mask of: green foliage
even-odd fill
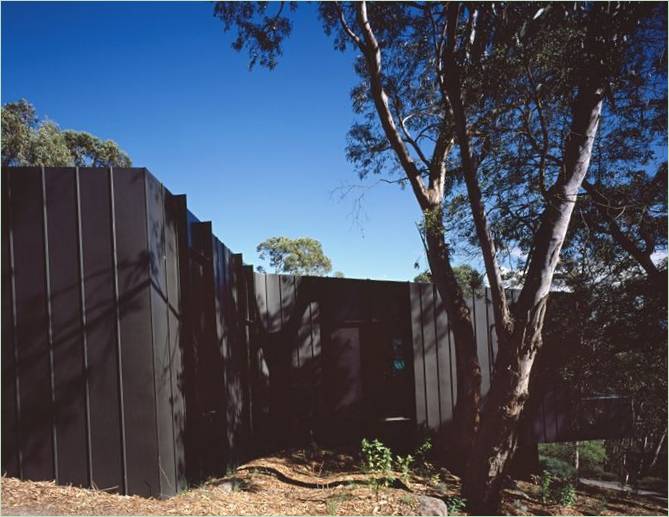
[[[414,460],[413,456],[410,454],[404,457],[400,456],[401,455],[396,456],[396,461],[397,469],[400,473],[403,480],[406,481],[408,480]]]
[[[361,443],[361,449],[363,460],[363,468],[366,472],[380,474],[386,474],[391,473],[393,461],[393,456],[390,448],[386,447],[382,442],[377,439],[370,441],[364,438]]]
[[[572,506],[576,501],[576,491],[574,485],[569,480],[561,479],[555,479],[551,485],[550,490],[551,499],[556,503],[562,506]]]
[[[460,513],[466,508],[467,504],[467,500],[458,496],[447,496],[444,500],[446,505],[448,509],[449,514],[453,514]]]
[[[576,471],[573,465],[563,460],[551,457],[540,458],[540,466],[542,470],[552,476],[561,478],[572,479],[576,477]]]
[[[589,441],[539,444],[539,451],[541,459],[545,469],[550,471],[555,474],[566,476],[569,472],[569,468],[574,469],[576,450],[578,446],[579,460],[579,471],[582,476],[591,477],[599,477],[605,468],[607,461],[607,455],[604,441],[600,440]],[[560,466],[563,462],[566,466]]]
[[[370,441],[364,438],[361,443],[361,450],[363,462],[363,471],[374,475],[370,482],[378,499],[379,488],[389,486],[392,478],[393,455],[390,449],[377,439]]]
[[[540,495],[541,499],[544,504],[549,503],[558,504],[562,506],[569,506],[575,503],[576,499],[576,492],[571,478],[559,476],[544,470],[538,480],[540,491]]]
[[[483,287],[483,274],[468,264],[464,264],[453,267],[453,271],[456,277],[458,284],[465,294],[479,293]],[[432,282],[431,272],[428,269],[415,276],[413,282],[424,282],[428,283]]]
[[[268,238],[259,244],[256,249],[261,260],[268,260],[270,265],[274,268],[276,273],[284,273],[298,275],[325,275],[332,270],[332,265],[330,260],[325,254],[319,241],[313,238],[305,237],[294,239],[282,236]],[[258,267],[258,271],[263,271],[262,267]]]
[[[17,102],[9,103],[2,106],[2,164],[6,166],[88,166],[93,167],[116,166],[126,167],[131,165],[131,159],[111,140],[104,141],[88,133],[69,130],[61,131],[57,124],[48,120],[39,120],[34,106],[23,99]]]
[[[430,452],[432,449],[432,440],[428,435],[417,448],[415,452],[416,459],[423,464],[427,462]]]

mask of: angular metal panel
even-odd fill
[[[363,397],[361,372],[360,339],[360,330],[356,327],[341,327],[330,331],[324,349],[324,388],[328,411],[327,426],[327,442],[334,444],[350,443],[359,439],[362,431],[363,409]]]
[[[42,177],[40,168],[13,169],[10,173],[10,186],[12,197],[10,209],[13,236],[16,336],[18,363],[20,414],[20,445],[24,479],[45,480],[54,479],[56,475],[52,427],[53,423],[50,354],[48,332],[46,263],[43,218]]]
[[[427,424],[430,429],[438,429],[442,422],[441,417],[439,371],[439,361],[436,334],[435,309],[435,302],[433,290],[433,286],[429,284],[420,284],[421,296],[421,318],[423,330],[423,346],[426,392],[426,396]]]
[[[411,323],[412,327],[413,359],[415,386],[416,422],[417,426],[427,425],[427,410],[426,393],[425,370],[423,336],[422,313],[421,290],[421,285],[411,282],[410,288]]]
[[[17,401],[17,373],[15,361],[16,345],[14,338],[14,298],[12,292],[14,283],[13,274],[13,260],[10,243],[11,236],[10,199],[9,176],[11,171],[3,168],[1,179],[2,200],[1,204],[2,214],[2,235],[1,239],[2,255],[1,265],[2,269],[2,298],[1,312],[2,316],[1,327],[2,335],[0,343],[2,355],[2,413],[0,419],[2,427],[1,431],[2,449],[2,472],[14,477],[20,477],[19,458],[19,433],[18,425],[19,419]]]
[[[167,286],[167,256],[165,233],[165,196],[164,187],[147,172],[145,176],[146,202],[146,218],[148,242],[150,282],[150,301],[154,368],[157,438],[160,479],[160,496],[163,497],[177,494],[176,475],[173,405],[172,358],[170,351],[169,312]]]
[[[185,385],[186,377],[184,355],[187,345],[186,326],[184,319],[181,283],[182,274],[181,269],[187,270],[187,264],[182,263],[186,252],[186,227],[185,198],[174,196],[165,190],[165,240],[167,287],[169,352],[171,368],[171,401],[175,467],[177,492],[186,488],[186,407],[185,403],[186,391]]]
[[[281,291],[280,276],[278,275],[269,274],[265,276],[267,292],[266,295],[267,319],[266,328],[268,333],[271,335],[275,335],[281,331],[282,325]]]
[[[76,182],[76,169],[54,169],[48,170],[45,175],[46,206],[47,212],[47,234],[49,238],[49,259],[51,306],[51,327],[53,351],[58,471],[58,481],[63,484],[88,485],[88,443],[86,391],[87,387],[84,369],[83,330],[81,326],[81,304],[79,276],[79,245]]]
[[[127,464],[127,493],[158,497],[160,494],[159,457],[157,434],[157,424],[153,340],[151,322],[150,271],[150,257],[148,246],[145,179],[143,170],[131,169],[113,169],[113,190],[115,213],[118,297],[120,319],[121,361]]]
[[[452,372],[454,365],[455,358],[451,356],[451,351],[449,335],[449,326],[446,311],[436,286],[433,285],[435,305],[435,320],[436,336],[438,347],[438,359],[439,383],[441,423],[444,424],[452,421],[454,405],[453,390],[454,380]]]
[[[111,214],[110,181],[108,170],[81,168],[79,172],[82,254],[85,308],[85,331],[88,359],[88,378],[90,405],[91,446],[92,468],[91,476],[94,484],[101,489],[123,491],[124,487],[122,427],[116,323],[114,284],[112,219]]]

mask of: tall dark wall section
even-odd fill
[[[145,169],[5,168],[2,173],[3,218],[2,263],[3,472],[28,479],[54,479],[58,482],[157,497],[171,495],[185,485],[184,446],[184,401],[179,381],[182,371],[181,352],[177,215],[168,201],[171,196]]]

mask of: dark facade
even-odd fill
[[[192,482],[219,475],[251,455],[314,441],[327,445],[356,444],[362,436],[379,435],[398,449],[412,447],[412,437],[421,426],[436,431],[448,426],[456,399],[455,360],[448,320],[434,285],[426,284],[257,274],[212,234],[211,223],[199,221],[187,208],[186,196],[170,194],[146,169],[9,168],[2,171],[2,468],[8,475],[37,480],[44,479],[155,497],[171,496]],[[488,292],[471,300],[485,393],[489,388],[496,347]],[[549,400],[534,423],[534,440],[551,441],[567,436],[563,412]]]

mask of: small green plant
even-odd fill
[[[422,443],[416,450],[415,453],[416,459],[422,463],[426,463],[428,458],[429,453],[432,448],[432,442],[430,437],[427,437]]]
[[[379,487],[388,487],[392,478],[391,474],[393,463],[393,456],[390,449],[377,439],[371,440],[363,439],[361,445],[363,464],[363,471],[374,475],[370,481],[375,493],[377,500],[378,498]]]
[[[464,510],[467,504],[467,500],[458,496],[447,496],[444,500],[448,510],[449,514],[459,513]]]
[[[377,439],[370,441],[363,439],[362,444],[363,467],[366,472],[375,473],[387,473],[391,471],[392,467],[392,451]]]
[[[572,506],[576,501],[576,492],[574,486],[570,480],[558,478],[553,480],[550,487],[550,494],[552,501],[562,506]]]
[[[410,454],[404,457],[398,455],[396,458],[397,469],[401,475],[401,479],[406,482],[408,479],[411,472],[411,468],[414,461],[414,457]]]
[[[541,475],[537,480],[539,486],[539,490],[540,496],[542,503],[547,504],[550,500],[550,484],[554,476],[547,471],[543,471]]]
[[[563,477],[557,476],[547,471],[543,471],[538,480],[541,500],[544,504],[549,503],[558,504],[562,506],[569,506],[575,503],[576,499],[576,491],[571,479]]]

